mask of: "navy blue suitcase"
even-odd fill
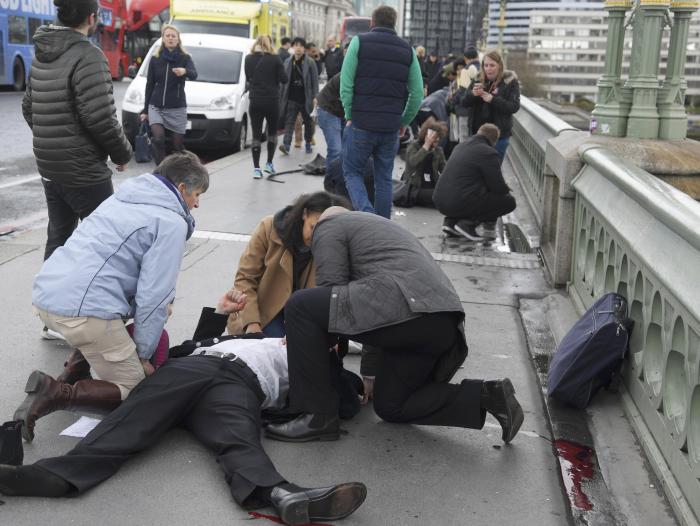
[[[596,301],[577,322],[561,341],[551,361],[548,376],[548,395],[560,401],[578,408],[585,408],[598,390],[603,387],[607,387],[619,372],[627,349],[632,323],[627,317],[627,302],[625,298],[615,293],[607,293]]]

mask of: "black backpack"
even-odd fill
[[[627,302],[625,298],[615,293],[607,293],[596,301],[571,329],[560,343],[550,363],[548,377],[548,395],[569,405],[579,408],[585,408],[598,390],[618,381],[623,360],[628,348],[629,336],[634,322],[627,318]]]

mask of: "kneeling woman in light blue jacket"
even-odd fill
[[[114,409],[143,378],[154,371],[149,360],[156,349],[168,315],[168,306],[174,300],[176,283],[187,240],[193,232],[194,222],[189,210],[198,207],[200,194],[207,190],[209,182],[207,170],[192,152],[180,152],[167,157],[154,172],[128,180],[81,223],[65,245],[56,250],[43,265],[34,282],[33,304],[37,313],[47,327],[61,334],[76,351],[67,363],[67,368],[57,380],[37,370],[30,375],[25,391],[29,394],[15,414],[15,419],[23,422],[23,437],[29,441],[33,440],[35,420],[58,409],[91,408]],[[124,321],[134,318],[133,340],[127,332]],[[101,380],[90,379],[90,365]]]

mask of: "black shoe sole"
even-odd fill
[[[336,486],[324,496],[311,499],[308,506],[308,516],[311,521],[334,521],[342,519],[350,515],[360,507],[366,498],[367,492],[365,485],[361,483],[354,482],[341,484]]]
[[[13,420],[22,421],[21,433],[24,440],[28,442],[32,442],[34,437],[34,432],[27,427],[26,420],[27,416],[32,405],[42,384],[45,373],[35,370],[29,376],[25,387],[25,391],[28,395],[22,403],[14,413]]]
[[[515,397],[515,390],[510,380],[506,378],[503,381],[503,391],[506,402],[506,408],[508,409],[509,415],[510,426],[507,431],[503,428],[502,440],[506,443],[510,443],[516,435],[522,425],[524,418],[522,408]]]
[[[282,521],[289,526],[295,526],[307,524],[313,521],[334,521],[345,518],[357,510],[366,498],[366,487],[360,483],[346,483],[335,486],[323,495],[311,499],[300,496],[296,497],[297,501],[285,502],[283,507],[278,512]]]
[[[267,438],[279,441],[297,443],[320,441],[335,441],[340,439],[340,432],[320,434],[302,437],[289,437],[272,433],[266,429],[265,435]]]

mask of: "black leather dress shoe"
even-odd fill
[[[510,380],[506,378],[502,380],[490,381],[484,381],[481,396],[481,406],[494,416],[498,421],[502,428],[502,440],[507,444],[514,438],[522,424],[524,417],[522,409],[519,403],[515,397],[515,390]]]
[[[28,496],[51,497],[59,497],[64,496],[74,489],[73,486],[63,479],[49,471],[34,465],[18,466],[0,465],[0,493],[10,496]]]
[[[329,416],[309,413],[305,413],[286,423],[268,425],[265,431],[267,437],[275,440],[291,442],[326,441],[338,440],[340,436],[340,429],[338,416]]]
[[[270,499],[272,504],[285,524],[292,526],[306,524],[313,521],[335,521],[346,517],[353,513],[365,500],[367,491],[364,484],[357,482],[351,482],[323,488],[302,488],[289,484],[273,488]]]

